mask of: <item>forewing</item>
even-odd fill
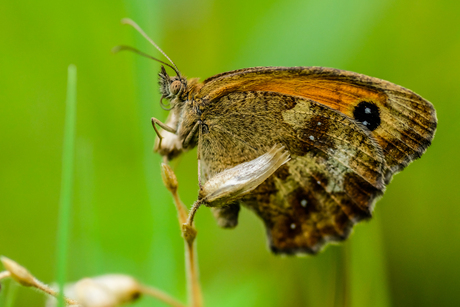
[[[204,85],[196,98],[202,100],[204,104],[212,104],[229,94],[235,92],[258,91],[268,91],[307,98],[327,106],[363,124],[371,133],[382,149],[386,164],[385,178],[388,183],[392,175],[401,170],[413,160],[420,157],[430,144],[435,132],[437,123],[435,111],[431,103],[409,90],[389,82],[359,74],[340,70],[320,67],[256,67],[223,73],[205,80]]]
[[[271,92],[233,92],[206,106],[202,115],[204,129],[201,140],[201,159],[205,178],[209,178],[226,169],[251,160],[263,154],[276,144],[284,145],[291,155],[291,160],[248,196],[243,199],[243,203],[262,218],[266,226],[272,250],[281,253],[309,252],[314,253],[328,240],[340,240],[346,238],[353,223],[363,218],[370,217],[374,200],[384,191],[384,158],[380,147],[366,128],[358,122],[326,106],[309,99]],[[236,216],[232,215],[228,225],[235,225]]]

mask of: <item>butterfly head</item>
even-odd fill
[[[163,52],[154,41],[147,36],[147,35],[135,22],[127,18],[122,19],[122,23],[133,27],[141,34],[159,51],[168,59],[171,64],[165,62],[129,46],[120,45],[113,48],[112,52],[116,53],[123,50],[128,50],[150,59],[154,60],[162,64],[160,73],[159,74],[159,78],[160,92],[162,96],[160,103],[163,109],[171,110],[178,105],[183,105],[183,102],[186,96],[187,83],[187,79],[183,77],[175,63]],[[166,71],[165,66],[167,66],[176,72],[176,76],[170,77]],[[170,102],[170,106],[164,105],[162,101],[167,98]]]
[[[179,74],[175,76],[169,76],[165,70],[164,66],[161,66],[161,70],[159,74],[159,78],[160,92],[163,98],[170,100],[172,104],[174,104],[182,100],[180,98],[184,93],[187,86],[187,80]]]

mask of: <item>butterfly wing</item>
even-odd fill
[[[272,251],[279,253],[316,253],[326,241],[341,240],[347,237],[353,224],[361,219],[370,217],[374,201],[383,191],[385,187],[384,177],[385,161],[381,148],[365,126],[333,109],[310,99],[272,92],[260,92],[232,92],[207,105],[202,114],[202,119],[205,126],[201,141],[201,159],[205,178],[209,178],[226,169],[251,160],[265,153],[275,144],[282,144],[291,153],[291,160],[261,185],[242,200],[243,204],[260,216],[265,223]],[[231,227],[236,225],[237,211],[235,203],[228,208],[220,208],[216,213],[221,221],[221,225]]]
[[[342,114],[363,124],[370,131],[373,138],[381,147],[385,161],[385,183],[389,182],[393,174],[401,170],[413,160],[419,158],[430,144],[435,132],[437,123],[435,111],[432,104],[413,92],[402,87],[386,81],[351,72],[321,67],[256,67],[223,73],[212,77],[204,81],[204,86],[195,98],[201,100],[204,105],[216,102],[230,93],[252,91],[266,91],[280,93],[310,99],[338,111]]]

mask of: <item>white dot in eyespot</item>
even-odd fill
[[[370,114],[371,113],[371,109],[369,108],[365,108],[365,112],[366,114]]]
[[[303,199],[304,200],[300,200],[302,201],[300,202],[302,207],[306,207],[307,205],[307,200]]]
[[[295,229],[296,228],[296,224],[294,223],[293,222],[290,226],[291,229]]]
[[[362,124],[366,126],[369,124],[367,121],[363,121]]]
[[[320,122],[318,122],[317,125],[319,126],[323,123]]]
[[[311,135],[310,137],[309,135],[309,139],[313,141],[315,139],[314,136]]]
[[[316,181],[318,182],[316,183],[320,185],[322,183],[320,181]]]

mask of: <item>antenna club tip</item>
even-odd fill
[[[118,46],[120,45],[116,46],[111,49],[111,53],[115,54],[122,50],[122,46]]]
[[[121,20],[121,24],[126,24],[131,25],[135,22],[131,19],[129,18],[122,18]]]

